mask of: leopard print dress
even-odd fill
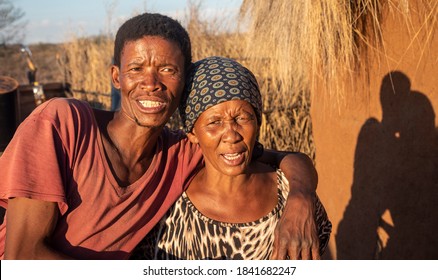
[[[247,223],[225,223],[210,219],[199,212],[189,199],[185,192],[160,222],[137,247],[132,255],[131,259],[165,259],[176,260],[180,259],[187,260],[214,259],[269,259],[271,254],[274,241],[274,231],[284,209],[289,189],[289,185],[282,171],[277,168],[278,202],[274,209],[265,216],[256,221]],[[331,225],[324,208],[318,198],[316,198],[316,219],[320,243],[321,254],[326,248],[331,231]]]

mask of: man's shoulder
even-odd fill
[[[91,106],[87,102],[73,98],[52,98],[41,105],[35,110],[35,114],[41,114],[47,116],[55,117],[57,118],[70,117],[74,115],[78,116],[79,115],[91,115],[93,114]]]
[[[45,110],[49,109],[56,110],[67,108],[79,108],[90,109],[91,111],[91,106],[86,102],[85,101],[74,98],[56,97],[47,101],[41,105],[39,106],[44,107],[45,107]]]

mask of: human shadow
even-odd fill
[[[435,115],[432,105],[426,96],[420,92],[412,91],[409,78],[403,72],[393,71],[384,76],[381,84],[380,97],[383,114],[381,122],[374,118],[368,119],[362,127],[358,139],[355,153],[354,174],[351,197],[338,228],[336,236],[337,259],[438,259],[438,239],[436,235],[438,228],[438,152],[437,132],[435,126]]]

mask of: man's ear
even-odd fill
[[[115,89],[120,89],[119,74],[119,67],[112,65],[110,71],[111,71],[111,75],[112,83]]]
[[[188,134],[187,132],[187,136],[191,143],[192,142],[194,144],[198,144],[199,142],[197,137],[193,132],[189,132]]]

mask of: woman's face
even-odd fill
[[[126,43],[121,54],[120,68],[113,66],[112,71],[114,86],[121,90],[121,110],[129,117],[135,120],[138,125],[146,127],[161,127],[167,122],[178,106],[184,84],[184,57],[180,49],[176,43],[164,39],[156,36],[146,36],[135,41],[131,41]]]
[[[202,113],[196,121],[192,131],[188,136],[193,143],[198,143],[203,151],[206,167],[215,169],[221,173],[230,176],[235,176],[243,173],[251,161],[251,157],[258,131],[258,126],[255,112],[253,108],[248,102],[241,100],[233,100],[218,104],[208,109]]]

